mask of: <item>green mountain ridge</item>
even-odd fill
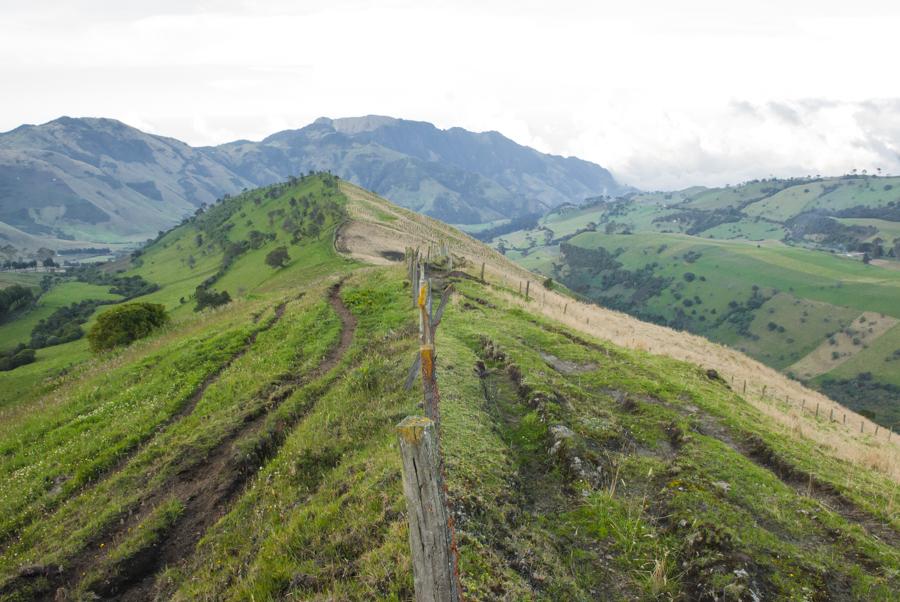
[[[675,341],[683,336],[579,304],[569,296],[532,284],[530,299],[516,291],[528,274],[456,229],[403,209],[325,173],[228,197],[159,237],[128,264],[109,265],[110,277],[139,277],[159,288],[135,299],[164,304],[172,320],[168,328],[110,354],[88,357],[84,338],[39,350],[38,361],[0,376],[0,600],[81,599],[261,600],[266,599],[412,600],[414,593],[395,426],[404,416],[420,413],[421,390],[402,387],[419,344],[407,273],[396,253],[410,245],[434,250],[429,272],[438,288],[451,283],[454,289],[435,344],[443,428],[441,446],[460,557],[460,578],[466,599],[594,600],[891,600],[900,586],[897,443],[804,413],[781,421],[782,404],[742,394],[723,371],[629,348],[596,337],[573,321],[583,310],[594,325],[617,320],[632,329],[653,328]],[[229,293],[233,301],[216,308],[194,311],[198,288]],[[266,256],[283,246],[289,257],[282,268],[266,264]],[[454,265],[437,256],[440,246],[449,246]],[[556,302],[565,302],[569,313],[548,314]]]

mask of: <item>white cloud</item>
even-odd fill
[[[282,127],[299,127],[324,114],[332,117],[379,113],[478,130],[492,129],[547,152],[574,154],[609,167],[622,181],[645,188],[727,183],[751,177],[843,172],[854,167],[900,171],[896,154],[900,137],[900,81],[888,73],[900,12],[895,3],[863,0],[854,3],[802,0],[743,3],[702,0],[611,3],[557,2],[441,2],[433,0],[275,2],[223,1],[104,2],[99,0],[0,2],[0,82],[0,129],[10,129],[23,122],[43,122],[63,114],[109,116],[196,144],[215,144],[235,138],[258,139]]]

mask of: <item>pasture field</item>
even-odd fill
[[[32,330],[40,320],[45,319],[58,309],[80,301],[91,300],[114,301],[120,300],[121,296],[109,292],[110,287],[72,281],[67,281],[53,287],[46,293],[39,297],[34,307],[12,321],[0,325],[0,350],[8,349],[19,343],[27,343],[30,339]]]
[[[507,256],[528,268],[558,280],[578,294],[642,318],[698,333],[733,347],[773,367],[817,383],[822,377],[846,379],[867,371],[883,384],[897,384],[896,351],[900,346],[894,330],[869,332],[874,321],[861,328],[854,323],[867,311],[875,321],[882,315],[885,325],[900,318],[900,272],[831,253],[786,245],[777,241],[711,240],[695,236],[641,232],[629,235],[612,235],[587,231],[570,239],[567,244],[586,249],[604,249],[613,256],[618,267],[591,268],[589,263],[574,269],[558,246],[534,246],[526,251],[508,251]],[[892,410],[882,416],[884,424],[893,414]],[[882,410],[889,410],[890,403],[880,401]],[[858,401],[845,399],[852,406]]]
[[[0,501],[0,594],[4,599],[343,600],[412,600],[413,581],[395,425],[407,415],[420,413],[421,386],[402,386],[420,344],[405,266],[389,259],[399,241],[423,247],[452,240],[453,273],[442,256],[428,267],[436,288],[454,287],[435,342],[441,402],[441,450],[460,557],[459,572],[466,599],[683,599],[736,596],[799,600],[811,592],[839,592],[844,599],[890,600],[900,585],[900,519],[895,444],[869,434],[853,436],[873,457],[850,462],[843,456],[848,435],[823,420],[800,416],[791,428],[708,367],[614,344],[548,315],[543,300],[524,300],[506,281],[523,273],[479,244],[443,225],[410,214],[325,174],[225,200],[149,245],[127,271],[162,285],[147,297],[166,303],[174,317],[169,326],[125,348],[84,359],[65,376],[38,383],[39,393],[0,410]],[[179,298],[212,270],[211,288],[230,292],[232,302],[198,312]],[[303,197],[320,210],[295,213],[302,229],[323,215],[318,235],[298,236],[282,226]],[[267,252],[285,245],[291,258],[282,268],[265,264]],[[233,246],[256,230],[268,235],[235,255]],[[787,293],[777,299],[781,312],[802,312]],[[487,283],[478,278],[478,256],[493,262]],[[193,253],[195,272],[177,260]],[[675,264],[685,249],[663,257]],[[352,257],[381,258],[367,265]]]

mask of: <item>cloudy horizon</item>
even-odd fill
[[[5,2],[0,18],[0,72],[6,93],[0,96],[0,131],[26,123],[43,123],[63,115],[112,117],[151,133],[175,137],[196,146],[263,137],[279,130],[301,127],[324,115],[332,118],[378,114],[479,131],[494,130],[543,152],[577,156],[609,168],[619,181],[643,189],[674,189],[694,185],[721,185],[770,176],[838,175],[854,169],[900,173],[900,83],[888,75],[882,59],[892,56],[893,33],[900,24],[900,8],[885,2],[776,2],[769,0],[743,5],[696,0],[673,6],[660,0],[599,8],[569,1],[546,8],[543,3],[407,2],[270,2],[262,9],[238,0],[114,4],[98,1],[59,2],[38,0],[23,6]]]

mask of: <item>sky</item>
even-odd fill
[[[607,166],[619,181],[643,189],[673,189],[696,185],[721,185],[770,176],[837,175],[856,169],[900,174],[900,80],[893,72],[900,3],[879,1],[731,0],[532,1],[328,0],[303,2],[223,0],[65,0],[0,1],[0,132],[25,123],[43,123],[63,115],[112,117],[149,132],[175,137],[194,145],[216,144],[242,138],[256,140],[281,129],[301,127],[321,116],[340,117],[376,114],[428,121],[442,128],[458,126],[477,131],[494,130],[543,152],[575,156]]]

